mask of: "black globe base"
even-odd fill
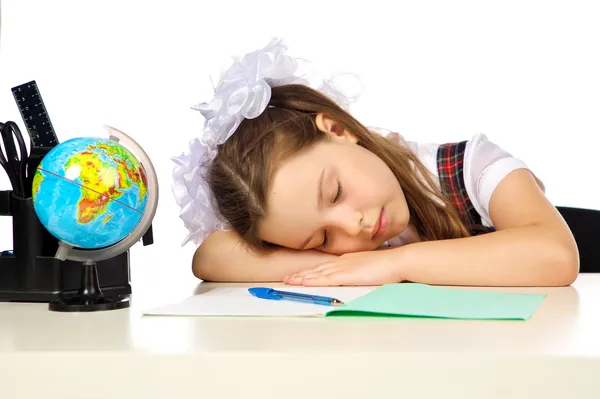
[[[49,310],[61,312],[87,312],[122,309],[130,306],[130,300],[127,298],[106,298],[99,287],[97,268],[95,262],[84,262],[82,272],[81,286],[77,294],[73,297],[67,298],[63,298],[49,302]]]
[[[125,298],[119,299],[110,299],[102,298],[92,301],[88,301],[78,297],[63,300],[61,299],[49,302],[49,310],[61,312],[87,312],[109,310],[114,310],[126,308],[130,306],[129,299]]]

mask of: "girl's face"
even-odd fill
[[[357,139],[332,121],[318,116],[316,125],[333,139],[324,140],[284,161],[276,172],[267,197],[267,214],[260,226],[260,238],[265,241],[285,247],[296,249],[314,249],[333,254],[372,250],[378,247],[385,241],[401,233],[409,224],[409,212],[403,192],[395,176],[389,168],[379,157],[357,144]]]

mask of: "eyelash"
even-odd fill
[[[334,203],[338,201],[342,194],[342,188],[341,183],[338,182],[338,190],[335,198],[333,202],[335,202]]]
[[[336,196],[333,201],[333,203],[336,203],[342,195],[343,191],[341,184],[341,183],[338,182],[338,188]],[[324,231],[324,236],[322,246],[321,244],[322,247],[326,245],[328,241],[327,234],[327,230]]]

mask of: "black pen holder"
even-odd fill
[[[62,261],[54,257],[58,248],[58,240],[48,232],[39,220],[35,212],[32,198],[21,198],[14,195],[12,191],[0,191],[0,216],[12,216],[12,228],[13,248],[1,248],[0,250],[12,250],[12,254],[4,254],[0,256],[0,302],[48,302],[76,295],[81,286],[83,267],[82,263],[69,260]],[[120,255],[97,263],[97,269],[99,286],[106,298],[112,298],[126,296],[131,294],[129,255],[128,251]],[[4,236],[5,232],[0,232]]]

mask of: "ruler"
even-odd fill
[[[48,148],[56,146],[59,142],[57,137],[35,80],[34,80],[12,88],[11,90],[32,142],[32,147],[37,148],[45,147]]]

